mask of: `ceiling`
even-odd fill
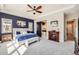
[[[41,4],[42,5],[42,9],[41,9],[43,13],[39,14],[40,13],[36,13],[34,16],[33,12],[28,12],[26,11],[31,9],[26,5],[28,4],[6,4],[4,5],[3,6],[3,11],[9,13],[20,16],[28,18],[35,19],[41,17],[45,15],[50,15],[48,14],[53,13],[57,11],[61,11],[61,10],[65,11],[66,14],[71,13],[75,10],[73,9],[72,8],[76,5],[70,4]],[[32,6],[36,6],[40,5],[40,4],[36,5],[38,4],[31,4]],[[69,11],[66,11],[67,10]]]

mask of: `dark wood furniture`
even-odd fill
[[[12,39],[12,34],[3,34],[1,37],[1,42],[7,41],[11,41]]]
[[[77,55],[79,55],[79,47],[78,42],[79,38],[78,40],[75,36],[74,39],[75,44],[74,49],[74,53]]]
[[[51,40],[59,42],[59,32],[55,31],[49,31],[49,40]]]
[[[1,34],[0,36],[0,42],[1,40]]]
[[[2,18],[1,19],[1,23],[0,28],[1,26],[0,31],[0,40],[1,42],[8,41],[12,40],[13,37],[11,36],[13,35],[12,30],[12,19]]]
[[[41,26],[42,22],[37,22],[37,36],[41,37],[42,35],[42,27]]]

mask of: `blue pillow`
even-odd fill
[[[17,35],[22,33],[20,33],[20,32],[16,32]]]

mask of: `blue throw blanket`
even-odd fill
[[[16,39],[19,41],[21,41],[29,39],[30,38],[38,36],[37,35],[33,33],[34,34],[31,33],[29,34],[22,34],[17,36]]]

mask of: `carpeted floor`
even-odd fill
[[[0,43],[0,55],[7,55],[7,51],[6,46],[7,43]]]
[[[6,43],[1,43],[0,46],[1,44],[0,51],[0,55],[6,55],[12,51],[13,49],[14,51],[17,50],[14,54],[18,54],[18,52],[25,55],[74,55],[74,42],[72,41],[67,41],[63,43],[60,43],[53,41],[42,38],[41,40],[37,42],[32,44],[27,48],[23,45],[23,47],[22,45],[20,49],[15,49],[16,46],[17,48],[18,44],[15,44],[15,47],[14,46],[11,42],[7,45],[11,45],[10,49],[9,47],[8,49],[7,46],[6,46],[8,42]],[[23,49],[24,49],[24,50],[23,51]]]
[[[54,41],[43,39],[42,40],[33,44],[29,46],[27,50],[24,54],[25,55],[74,55],[74,42],[72,41],[67,41],[63,43],[59,43]]]

